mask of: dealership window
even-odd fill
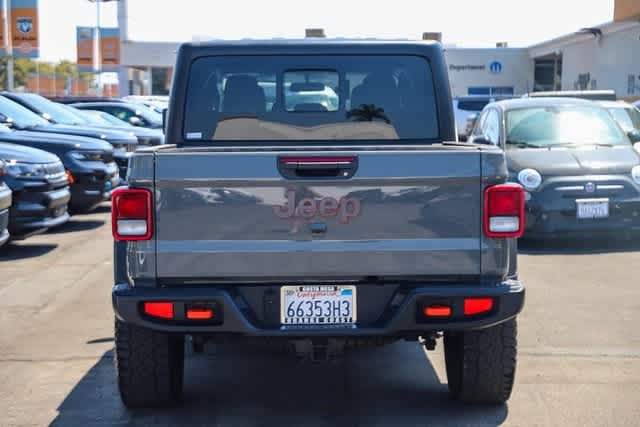
[[[514,87],[468,87],[468,95],[487,95],[491,96],[510,95],[514,95]]]
[[[170,90],[171,78],[171,71],[169,68],[161,67],[152,67],[151,70],[151,95],[168,95]]]
[[[635,95],[636,91],[636,78],[635,74],[629,74],[628,77],[628,87],[627,91],[629,95]]]
[[[561,90],[562,72],[562,55],[551,55],[539,58],[536,58],[534,64],[534,91],[552,91]]]

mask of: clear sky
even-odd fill
[[[134,40],[185,41],[196,38],[215,38],[232,39],[243,38],[302,37],[306,28],[323,27],[329,37],[419,38],[424,31],[438,31],[443,33],[444,43],[466,47],[489,47],[500,41],[507,41],[510,46],[525,46],[612,20],[614,0],[389,0],[316,0],[129,0],[129,38]],[[96,5],[86,0],[40,0],[41,57],[45,60],[75,59],[75,26],[80,25],[96,25]],[[116,3],[106,3],[101,6],[102,26],[116,26]]]

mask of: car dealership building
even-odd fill
[[[615,0],[614,21],[593,27],[580,29],[573,33],[523,48],[513,48],[499,42],[495,48],[464,48],[445,45],[453,96],[481,94],[491,95],[510,94],[516,95],[540,90],[613,89],[622,98],[633,100],[640,99],[640,0]],[[127,36],[127,0],[120,0],[118,16],[121,41],[121,66],[119,77],[121,95],[159,95],[168,94],[178,42],[146,42],[129,40]],[[438,38],[438,34],[428,33],[426,38]]]

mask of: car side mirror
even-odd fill
[[[630,139],[632,143],[636,143],[640,142],[640,131],[638,130],[632,130],[627,134]]]
[[[470,142],[475,144],[488,145],[494,145],[486,136],[482,135],[478,135],[476,136],[472,136],[469,141]]]
[[[129,123],[134,126],[141,127],[139,126],[143,126],[141,119],[135,116],[133,116],[129,118]]]
[[[640,153],[640,142],[635,142],[633,146],[635,150],[639,153]]]
[[[163,133],[166,133],[166,127],[168,110],[167,108],[163,108],[162,113],[162,129]]]
[[[5,115],[1,113],[0,114],[0,124],[2,124],[8,127],[13,127],[13,120]]]

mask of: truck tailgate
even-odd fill
[[[187,150],[179,149],[157,152],[155,162],[157,273],[159,279],[180,279],[188,282],[226,280],[269,281],[273,280],[356,279],[367,277],[415,277],[442,278],[480,275],[482,210],[481,155],[477,150],[458,147],[424,147],[403,150],[301,151]],[[333,163],[336,174],[322,168]]]

